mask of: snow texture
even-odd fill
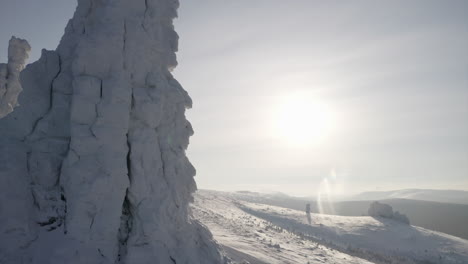
[[[0,63],[0,118],[1,118],[12,112],[14,108],[18,105],[17,101],[18,97],[22,90],[22,87],[19,79],[20,73],[23,70],[31,48],[27,41],[16,37],[12,37],[9,42],[8,55],[8,63]]]
[[[308,224],[304,211],[245,201],[238,193],[230,193],[200,190],[195,197],[194,214],[213,231],[214,237],[225,247],[227,255],[235,260],[240,261],[247,260],[252,263],[377,263],[419,264],[424,263],[464,264],[468,263],[468,240],[463,239],[442,233],[384,218],[377,218],[366,216],[343,216],[320,214],[312,214],[313,222]]]
[[[376,201],[372,203],[371,204],[368,210],[368,215],[374,217],[381,217],[391,219],[402,222],[408,224],[410,224],[408,217],[406,215],[402,214],[397,211],[394,212],[392,207],[390,205],[381,203],[380,203]]]
[[[308,239],[301,234],[292,232],[292,229],[283,228],[261,217],[256,216],[242,209],[247,203],[242,202],[227,193],[207,191],[198,191],[193,205],[194,215],[210,228],[214,236],[223,247],[227,256],[237,263],[266,264],[281,264],[286,263],[290,264],[321,263],[352,264],[371,264],[367,260],[344,253],[312,240]],[[304,212],[300,212],[302,218],[305,218]]]
[[[79,0],[75,14],[66,27],[64,36],[55,51],[42,50],[42,57],[22,70],[30,46],[24,41],[13,38],[10,44],[8,66],[1,65],[1,115],[10,114],[0,120],[0,264],[21,263],[79,264],[108,263],[222,263],[224,259],[209,232],[190,216],[188,207],[196,187],[194,180],[195,170],[184,154],[193,131],[185,116],[185,110],[193,104],[187,93],[169,72],[177,65],[176,56],[178,38],[171,21],[177,16],[178,0]],[[24,90],[19,97],[21,106],[12,111],[22,85]]]

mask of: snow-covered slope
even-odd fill
[[[237,194],[209,191],[198,191],[196,197],[196,203],[194,209],[195,215],[212,230],[215,237],[221,244],[256,258],[265,263],[318,263],[322,262],[329,263],[358,263],[366,261],[381,263],[468,263],[468,241],[463,239],[386,219],[367,217],[350,217],[312,214],[312,224],[308,225],[305,212],[237,200]]]
[[[302,235],[287,231],[264,219],[253,215],[241,209],[241,205],[245,206],[248,203],[242,203],[227,193],[207,191],[198,191],[195,196],[195,202],[193,206],[193,210],[194,216],[200,220],[203,224],[207,225],[217,241],[222,244],[227,256],[238,262],[247,261],[252,264],[259,263],[271,264],[294,263],[371,263],[361,258],[352,256],[306,238]]]
[[[456,236],[464,239],[468,239],[468,228],[465,227],[468,220],[468,204],[453,204],[419,200],[399,199],[392,199],[390,200],[383,200],[382,203],[389,204],[396,211],[405,214],[413,225],[422,227]],[[357,200],[331,202],[326,200],[321,203],[313,199],[283,196],[268,194],[243,191],[241,192],[235,192],[231,194],[237,199],[249,202],[266,204],[303,211],[306,203],[311,203],[311,212],[347,216],[358,216],[367,215],[370,205],[374,200],[367,200],[355,201]]]
[[[193,130],[185,117],[185,109],[191,106],[191,98],[169,71],[177,65],[175,53],[178,45],[178,37],[172,22],[179,4],[177,0],[79,0],[77,10],[67,26],[63,37],[56,51],[43,50],[42,57],[19,74],[29,46],[14,38],[11,44],[11,60],[7,63],[8,75],[4,78],[4,65],[0,66],[0,92],[6,92],[0,96],[0,117],[9,114],[0,120],[0,264],[32,263],[63,264],[126,263],[130,264],[151,263],[219,263],[223,260],[209,232],[190,219],[188,206],[196,186],[193,178],[195,170],[184,154]],[[23,91],[19,96],[20,105],[11,112],[16,105],[15,95],[22,90],[18,85],[18,74]]]

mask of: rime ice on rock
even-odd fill
[[[374,217],[381,217],[391,219],[408,224],[410,224],[409,218],[404,214],[401,213],[397,211],[394,212],[392,207],[390,205],[381,203],[375,201],[370,204],[370,206],[368,210],[368,215]]]
[[[370,216],[377,217],[392,218],[393,216],[393,209],[390,205],[377,202],[377,201],[373,202],[372,202],[368,210],[368,215]]]
[[[18,96],[22,90],[19,78],[20,73],[23,69],[27,59],[28,59],[28,54],[31,48],[27,41],[14,37],[12,37],[9,42],[8,55],[8,63],[0,63],[0,118],[1,118],[12,112],[17,103]]]
[[[195,171],[184,153],[193,130],[185,117],[185,109],[191,106],[191,99],[169,71],[177,65],[175,54],[178,38],[172,24],[178,5],[177,0],[79,0],[77,10],[65,29],[65,33],[56,51],[43,51],[40,59],[23,70],[20,77],[24,89],[19,98],[20,106],[0,121],[0,263],[87,263],[222,263],[223,259],[209,233],[188,215],[188,206],[196,186],[193,178]],[[15,75],[17,80],[22,63],[17,63]],[[0,75],[2,86],[5,79]]]

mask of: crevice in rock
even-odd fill
[[[95,218],[96,215],[94,214],[91,219],[91,222],[89,228],[91,230],[94,224]]]
[[[43,119],[49,115],[53,107],[53,101],[54,93],[53,84],[60,74],[62,70],[62,60],[59,54],[57,52],[58,62],[58,68],[59,68],[57,73],[53,78],[50,84],[50,90],[49,107],[47,112],[42,116],[37,119],[34,123],[32,129],[29,134],[24,137],[22,141],[24,142],[32,135],[33,135],[38,125]]]
[[[94,138],[98,138],[93,129],[97,121],[98,121],[99,115],[98,107],[101,102],[102,102],[103,96],[103,81],[101,78],[94,76],[92,76],[98,78],[100,81],[100,88],[99,86],[100,92],[100,98],[98,103],[94,104],[95,117],[94,120],[89,126],[90,133],[91,133]]]
[[[126,135],[128,152],[127,153],[126,162],[127,160],[127,173],[129,181],[130,186],[132,181],[131,168],[131,149],[130,134],[132,129],[132,125],[131,123],[133,108],[134,108],[135,100],[133,91],[133,87],[131,87],[130,102],[129,111],[130,115],[129,113],[130,124]],[[131,78],[133,78],[132,75]]]
[[[166,172],[165,163],[163,155],[163,151],[161,147],[161,136],[160,132],[157,128],[155,129],[158,136],[158,144],[160,159],[161,161],[162,177],[166,185],[169,186],[169,183],[166,177]]]
[[[122,56],[123,68],[125,71],[127,67],[126,66],[126,48],[127,29],[127,23],[126,19],[124,19],[123,28],[123,39]]]
[[[129,138],[129,134],[127,133],[127,142],[128,151],[126,159],[127,165],[127,174],[129,181],[130,185],[132,181],[131,172],[131,146],[128,136]]]
[[[65,207],[64,202],[59,199],[62,191],[59,186],[62,167],[65,153],[59,152],[40,151],[40,146],[45,142],[52,144],[61,144],[69,146],[70,138],[52,135],[48,135],[50,128],[46,126],[47,131],[38,131],[39,125],[52,115],[54,115],[53,111],[56,98],[56,93],[64,94],[55,90],[54,86],[56,81],[59,77],[63,69],[61,56],[56,52],[52,54],[57,57],[57,67],[56,72],[52,72],[53,76],[49,85],[49,99],[47,111],[41,116],[34,121],[31,130],[22,140],[22,142],[27,142],[31,148],[27,154],[27,159],[26,164],[31,186],[30,191],[33,199],[33,203],[37,209],[36,214],[36,222],[39,226],[44,228],[48,231],[54,230],[63,224],[65,215]],[[51,186],[41,183],[43,176],[35,176],[34,179],[32,174],[38,174],[34,170],[43,168],[49,161],[54,168],[48,173],[52,173],[55,180]],[[49,67],[49,55],[45,55],[45,66],[48,72],[56,67]],[[45,164],[39,164],[38,155],[46,159]],[[51,161],[55,159],[62,159],[58,164]],[[46,132],[46,135],[41,134]],[[52,176],[45,176],[50,178]]]
[[[41,226],[46,226],[51,225],[57,222],[57,218],[55,217],[50,217],[47,221],[43,222],[36,222]]]
[[[54,185],[57,186],[61,185],[60,184],[61,173],[63,165],[63,162],[65,158],[63,158],[59,165],[58,170],[58,176]],[[68,144],[68,149],[70,149],[69,145],[71,144]],[[68,143],[69,141],[71,139],[68,139]]]
[[[117,259],[117,263],[124,259],[127,253],[127,243],[131,233],[133,226],[133,217],[131,209],[131,205],[129,200],[128,197],[128,188],[122,206],[122,213],[120,219],[120,224],[118,237],[119,241],[119,246]]]
[[[130,130],[132,128],[129,128],[129,130],[126,135],[127,140],[126,142],[128,150],[126,158],[127,166],[127,174],[129,181],[130,186],[132,182],[131,163],[131,151],[130,134],[131,133]],[[131,101],[130,105],[130,109],[133,109],[133,99],[134,101],[133,95],[133,91],[132,89],[131,97],[130,101]],[[131,117],[131,110],[130,112],[130,119]]]
[[[145,24],[146,19],[148,10],[148,0],[144,0],[145,8],[143,19],[141,25],[144,31],[147,33],[147,30]]]
[[[59,215],[61,223],[63,224],[64,230],[64,234],[67,234],[66,218],[67,214],[67,202],[64,189],[63,186],[60,186],[60,198],[62,206],[62,215]]]
[[[40,205],[38,201],[37,202],[37,198],[32,190],[31,188],[31,190],[31,194],[33,195],[31,195],[33,200],[33,205],[37,208],[35,209],[40,210]],[[34,188],[32,183],[31,182],[31,187],[32,188]]]
[[[99,77],[100,83],[100,98],[102,101],[103,95],[103,80],[100,78]]]

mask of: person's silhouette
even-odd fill
[[[310,208],[310,204],[308,204],[310,203],[306,204],[306,214],[309,226],[311,223],[311,219]]]

